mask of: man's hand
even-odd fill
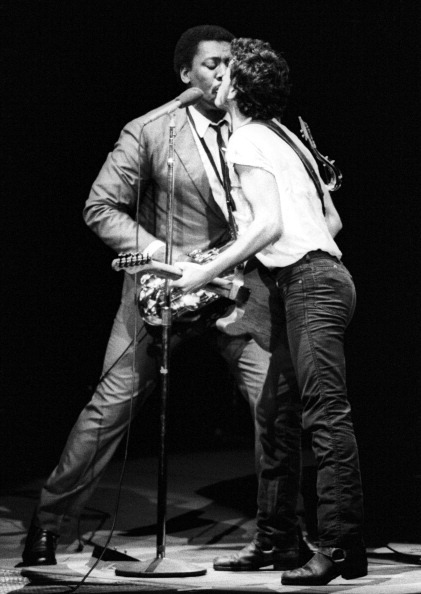
[[[180,288],[186,293],[194,292],[211,282],[214,279],[207,269],[205,265],[189,262],[181,261],[183,262],[177,262],[176,267],[179,268],[183,271],[183,276],[179,279],[171,283],[172,287]]]

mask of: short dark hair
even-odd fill
[[[183,33],[177,43],[175,48],[173,64],[175,73],[179,76],[181,68],[186,67],[190,67],[197,50],[199,43],[203,41],[225,41],[229,43],[234,39],[234,35],[224,28],[214,25],[201,25],[190,28]]]
[[[289,75],[289,68],[287,62],[280,53],[272,49],[270,44],[261,40],[246,38],[240,38],[231,41],[232,60],[230,64],[231,78],[233,86],[236,91],[236,100],[239,110],[248,117],[264,120],[281,117],[285,109],[290,92]]]

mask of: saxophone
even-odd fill
[[[309,127],[307,123],[303,121],[299,115],[298,118],[300,122],[301,134],[304,139],[309,145],[311,151],[316,160],[322,164],[323,175],[325,183],[329,191],[334,192],[340,189],[343,177],[341,172],[334,162],[334,160],[330,160],[327,156],[324,156],[318,151]]]

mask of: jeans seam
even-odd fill
[[[310,329],[310,325],[308,317],[308,309],[306,306],[306,292],[304,289],[303,296],[303,305],[305,313],[305,317],[307,337],[311,350],[313,362],[317,375],[317,383],[322,403],[323,411],[325,419],[329,428],[329,440],[332,451],[335,458],[335,488],[337,505],[335,505],[336,525],[336,531],[338,535],[338,543],[342,535],[340,516],[341,516],[342,503],[340,483],[340,477],[339,464],[337,452],[338,444],[336,439],[334,433],[330,417],[327,410],[324,386],[317,357],[317,351],[315,347],[312,333]],[[311,276],[313,284],[315,284],[314,273],[314,269],[311,267]]]

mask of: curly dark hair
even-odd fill
[[[285,110],[290,92],[289,69],[287,62],[280,53],[272,49],[270,44],[261,40],[246,38],[238,38],[231,42],[232,59],[230,66],[232,84],[236,91],[236,100],[240,111],[245,115],[254,119],[265,119],[280,118]]]
[[[174,70],[177,75],[180,75],[180,69],[186,66],[190,67],[197,50],[199,43],[203,41],[225,41],[229,43],[234,39],[234,35],[224,28],[214,25],[199,25],[186,30],[181,36],[176,45],[173,60]]]

